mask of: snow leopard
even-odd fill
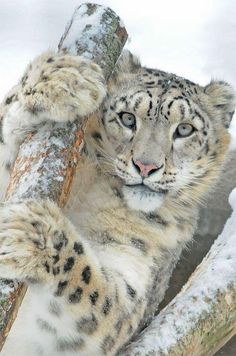
[[[14,338],[1,353],[7,356],[16,352],[18,356],[49,355],[116,355],[122,347],[130,341],[138,330],[149,303],[155,283],[157,270],[165,262],[164,251],[175,251],[177,244],[185,245],[190,241],[196,228],[199,206],[217,181],[227,155],[230,139],[227,129],[232,118],[235,106],[235,96],[232,87],[224,81],[211,81],[207,86],[201,86],[174,74],[142,66],[137,58],[126,50],[119,60],[111,77],[106,84],[102,69],[90,60],[79,56],[52,52],[45,52],[30,63],[20,81],[5,98],[1,106],[1,123],[2,139],[0,146],[1,199],[3,199],[10,173],[20,145],[27,134],[45,121],[64,122],[79,120],[95,112],[87,125],[83,153],[67,205],[63,210],[50,200],[30,199],[0,203],[0,278],[23,280],[28,286],[28,312],[24,314]]]

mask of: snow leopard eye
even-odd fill
[[[119,115],[121,121],[124,126],[130,129],[134,129],[136,126],[136,119],[134,114],[126,112],[121,112]]]
[[[187,123],[182,123],[184,124],[180,124],[177,128],[175,134],[175,138],[179,138],[186,137],[190,136],[194,131],[195,130],[193,126],[192,125]]]

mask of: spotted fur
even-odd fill
[[[232,88],[226,82],[213,82],[204,87],[172,74],[153,69],[142,67],[137,59],[129,53],[124,53],[106,89],[101,69],[86,59],[61,54],[45,53],[31,63],[19,84],[7,95],[1,108],[2,141],[0,145],[0,174],[2,194],[20,142],[24,139],[25,134],[47,119],[58,121],[75,120],[96,110],[104,100],[96,119],[88,123],[84,154],[74,181],[69,201],[63,212],[52,202],[28,200],[16,203],[3,203],[0,208],[0,276],[6,278],[16,278],[29,284],[28,295],[2,354],[7,355],[15,353],[20,356],[37,355],[115,355],[137,332],[153,298],[152,289],[160,280],[156,270],[165,262],[165,250],[174,250],[180,244],[186,244],[191,238],[197,222],[198,206],[215,183],[221,171],[229,145],[228,127],[234,110],[235,101]],[[186,137],[179,137],[178,128],[181,123],[193,126],[191,134]],[[148,174],[142,175],[142,166],[152,167]],[[127,127],[122,119],[124,112],[131,126]]]

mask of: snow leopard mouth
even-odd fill
[[[168,191],[163,189],[153,190],[143,183],[141,184],[127,184],[123,186],[122,190],[124,198],[128,207],[134,210],[142,211],[146,213],[149,213],[156,210],[160,208],[164,201]]]
[[[159,188],[155,190],[149,187],[143,183],[139,184],[126,184],[126,186],[132,189],[133,188],[135,188],[133,189],[141,194],[146,195],[151,193],[155,193],[165,195],[168,193],[168,190]]]

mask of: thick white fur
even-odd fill
[[[146,192],[141,189],[136,188],[128,186],[124,186],[122,189],[124,196],[124,197],[129,208],[133,210],[142,211],[146,213],[152,212],[160,208],[163,202],[164,198],[163,194],[154,192]]]
[[[75,225],[70,223],[57,206],[50,202],[27,201],[17,204],[9,203],[0,207],[0,276],[10,278],[14,277],[28,281],[30,285],[28,294],[18,318],[2,352],[2,356],[9,356],[15,353],[20,356],[54,356],[58,355],[69,356],[76,355],[87,356],[114,355],[124,344],[128,342],[137,329],[149,302],[158,265],[163,262],[161,258],[162,249],[174,250],[177,244],[183,244],[191,238],[197,221],[197,202],[213,179],[208,172],[205,184],[195,187],[193,200],[191,191],[183,192],[182,198],[185,205],[180,200],[167,198],[157,191],[165,187],[166,182],[158,182],[162,177],[163,171],[156,172],[145,181],[154,191],[120,185],[120,181],[112,178],[100,170],[97,161],[87,157],[81,164],[79,172],[73,185],[70,199],[65,211]],[[70,121],[88,115],[99,107],[106,94],[106,88],[101,70],[98,66],[82,58],[48,52],[39,57],[28,67],[22,80],[14,90],[15,95],[10,104],[9,95],[1,110],[3,114],[3,143],[0,147],[0,198],[3,197],[9,175],[8,169],[13,163],[20,143],[27,133],[45,120]],[[127,155],[120,158],[120,177],[129,184],[140,184],[142,180],[131,164],[126,162],[130,157],[130,130],[120,130],[116,125],[112,132],[116,134],[113,144],[116,150],[126,134]],[[142,129],[136,147],[143,159],[156,159],[158,168],[164,155],[155,142],[153,126],[149,126],[144,135]],[[218,133],[221,142],[216,163],[217,168],[212,170],[212,177],[216,176],[228,145],[228,135],[220,129]],[[78,331],[76,325],[93,314],[97,317],[98,328],[92,332]],[[70,298],[78,286],[83,287],[82,299],[73,304]],[[57,315],[50,313],[50,303],[56,300],[61,312]],[[150,96],[146,95],[140,110],[145,113],[150,105]],[[121,82],[120,90],[122,94],[122,83],[134,74],[123,72],[117,80]],[[78,337],[83,339],[84,345],[79,349],[72,349],[73,343]],[[95,291],[99,292],[99,299],[96,305],[90,303],[91,294]],[[62,295],[56,296],[59,283],[68,281]],[[58,343],[61,339],[66,339],[68,349],[58,351]],[[104,313],[104,302],[108,298],[112,303],[108,314]],[[157,138],[163,145],[163,150],[167,148],[164,126],[162,138]],[[171,171],[168,188],[178,184]],[[139,65],[137,61],[132,62],[128,70],[137,72]],[[82,243],[84,252],[77,254],[74,243]],[[214,111],[211,100],[201,91],[210,110]],[[119,333],[114,327],[119,320],[123,320],[123,326]],[[90,267],[89,281],[84,278],[83,273],[86,267]],[[205,156],[193,168],[199,173],[198,164],[206,165]],[[63,240],[63,248],[58,249],[58,234]],[[153,88],[152,96],[158,97],[160,88]],[[48,323],[50,327],[40,327],[40,319]],[[115,157],[109,157],[108,167],[110,167]],[[69,270],[67,265],[70,258],[74,261]],[[125,65],[130,64],[130,58],[126,56]],[[195,153],[195,149],[191,150],[191,160]],[[59,267],[59,272],[54,273],[55,266]],[[134,82],[141,78],[140,72]],[[177,94],[174,89],[171,98]],[[159,75],[166,79],[162,71]],[[182,153],[188,150],[183,146]],[[123,100],[118,105],[125,105]]]

